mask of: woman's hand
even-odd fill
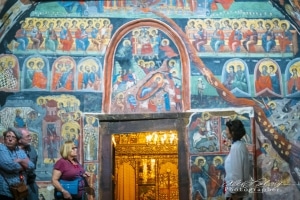
[[[88,172],[85,172],[83,175],[83,177],[90,177],[92,175]]]
[[[72,199],[72,197],[70,193],[66,190],[63,189],[62,192],[64,199]]]

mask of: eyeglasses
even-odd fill
[[[7,139],[14,139],[15,141],[16,137],[17,136],[8,135],[4,137]]]
[[[76,149],[77,151],[78,147],[72,147],[72,150],[75,150]]]

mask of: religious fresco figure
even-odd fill
[[[36,21],[35,27],[31,30],[30,34],[30,38],[32,42],[32,49],[40,50],[39,49],[40,47],[44,41],[44,38],[40,29],[41,24],[42,23],[38,21],[37,23]]]
[[[97,156],[98,140],[98,122],[95,118],[91,116],[87,116],[86,118],[85,116],[85,121],[83,129],[83,133],[84,151],[85,154],[84,155],[85,160],[89,161],[93,160],[97,160]]]
[[[138,57],[139,55],[138,47],[139,45],[139,40],[140,30],[133,30],[132,33],[130,40],[132,45],[132,53],[133,57]]]
[[[233,81],[235,77],[235,70],[233,65],[230,65],[228,68],[228,70],[226,76],[224,83],[223,81],[224,86],[230,90],[234,89],[233,88]]]
[[[210,178],[208,182],[207,189],[208,193],[208,197],[212,198],[215,197],[221,197],[223,193],[223,185],[225,173],[224,160],[221,156],[215,156],[211,164],[209,164],[208,174]]]
[[[62,56],[55,60],[54,64],[53,62],[52,73],[52,77],[51,90],[54,91],[69,91],[74,89],[74,76],[76,65],[75,61],[71,57],[67,56]]]
[[[191,169],[192,185],[192,195],[194,200],[197,197],[195,196],[200,196],[200,199],[207,199],[208,195],[207,184],[209,179],[208,174],[208,172],[209,166],[208,166],[206,158],[202,156],[199,156],[194,159],[192,158],[194,161],[191,165]]]
[[[223,30],[221,29],[220,24],[219,22],[215,22],[215,29],[211,37],[211,41],[210,44],[213,51],[214,52],[216,53],[220,51],[224,51],[223,50],[225,43],[224,39],[225,39]]]
[[[70,23],[66,22],[65,21],[64,26],[61,27],[60,36],[60,43],[61,43],[63,47],[62,46],[62,51],[70,51],[72,47],[73,43],[74,42],[73,37],[69,29],[69,24]]]
[[[256,51],[255,48],[256,43],[257,45],[258,39],[258,34],[255,28],[255,26],[256,25],[252,24],[250,25],[250,29],[245,32],[243,32],[243,36],[244,40],[242,42],[243,46],[247,52],[251,52],[251,53]]]
[[[25,51],[27,49],[29,41],[27,37],[27,31],[25,29],[26,23],[24,22],[21,23],[21,28],[16,32],[15,37],[17,39],[18,45],[17,50]]]
[[[285,22],[281,23],[281,30],[278,34],[277,38],[280,46],[280,49],[281,53],[288,52],[292,51],[291,50],[290,45],[292,42],[292,34],[290,30],[288,28],[287,23],[289,22]]]
[[[75,33],[75,37],[76,51],[81,50],[83,50],[85,53],[87,49],[88,48],[90,43],[88,38],[88,34],[85,28],[83,23],[81,23],[80,26]]]
[[[272,84],[269,72],[268,71],[268,67],[267,65],[263,65],[261,68],[259,77],[255,82],[255,86],[256,90],[257,93],[263,90],[264,89],[268,88],[268,89],[272,90]]]
[[[142,35],[140,38],[139,38],[141,46],[140,53],[141,56],[145,56],[152,57],[153,52],[153,48],[152,48],[150,35],[149,30],[143,30],[141,31]]]
[[[91,33],[91,37],[92,37],[91,41],[96,47],[99,52],[101,49],[102,42],[103,42],[101,37],[98,37],[100,29],[100,24],[98,21],[95,25],[95,27],[93,27],[90,33]]]
[[[152,29],[154,30],[151,30],[150,36],[151,40],[151,44],[153,49],[153,58],[159,59],[159,47],[161,43],[161,41],[162,39],[160,34],[158,30],[156,29]]]
[[[48,61],[45,57],[41,56],[29,56],[25,61],[23,64],[23,75],[24,77],[22,81],[22,88],[27,90],[36,89],[41,89],[46,90],[48,87],[48,72],[49,66]]]
[[[198,114],[192,119],[189,125],[189,135],[190,151],[194,153],[203,152],[211,152],[218,151],[219,149],[219,144],[218,132],[219,130],[215,128],[214,121],[214,118],[207,112],[203,112],[205,113]]]
[[[98,65],[93,64],[89,65],[88,66],[88,62],[83,69],[82,82],[81,89],[87,89],[96,90],[100,90],[101,77],[99,75],[99,69]]]
[[[293,66],[292,68],[291,66],[289,70],[290,74],[291,74],[289,79],[288,80],[288,94],[292,94],[300,91],[300,76],[299,69],[297,67]]]
[[[266,29],[265,33],[262,36],[262,44],[264,51],[268,53],[276,46],[275,37],[276,37],[274,31],[273,31],[270,23],[266,23],[265,25]]]
[[[235,58],[228,60],[224,65],[222,72],[222,79],[221,79],[225,87],[229,89],[235,96],[240,97],[247,97],[251,96],[251,91],[249,73],[247,64],[241,59]]]
[[[198,29],[196,33],[194,33],[193,37],[194,41],[192,43],[194,47],[195,47],[198,52],[202,52],[201,51],[205,52],[205,48],[204,45],[207,44],[207,34],[206,30],[203,29],[203,25],[200,23],[198,23],[197,26]]]
[[[182,109],[181,82],[181,72],[180,65],[174,57],[178,55],[173,48],[174,45],[170,46],[170,40],[161,32],[155,28],[151,27],[140,27],[142,28],[135,29],[126,36],[124,41],[117,46],[115,57],[115,66],[112,78],[112,100],[112,112],[122,112],[126,113],[137,112],[144,110],[148,112],[156,112],[180,110]],[[148,32],[145,37],[149,37],[150,45],[153,45],[151,53],[143,55],[139,50],[142,50],[142,43],[139,42],[144,36],[144,34],[139,34],[141,30]],[[160,46],[159,49],[158,59],[155,51],[156,37],[163,38],[162,43],[166,46]],[[129,44],[134,41],[138,42],[134,48]],[[135,57],[131,54],[136,53]]]
[[[236,22],[234,22],[233,25],[233,29],[230,34],[229,36],[228,43],[229,48],[233,51],[231,52],[240,52],[241,41],[243,36],[241,32],[238,28],[239,28],[239,24]]]
[[[0,91],[15,91],[19,89],[19,69],[18,64],[19,66],[18,60],[14,55],[4,54],[0,56]]]
[[[194,34],[197,33],[197,29],[195,25],[196,25],[195,22],[195,20],[189,20],[185,28],[185,32],[189,39],[193,39],[194,38]]]
[[[109,19],[104,19],[102,22],[103,24],[100,29],[97,37],[99,38],[97,39],[101,39],[101,45],[99,46],[99,50],[101,54],[104,54],[106,50],[107,46],[110,41],[113,28],[113,24],[111,24]]]
[[[97,172],[98,164],[96,163],[89,163],[85,165],[86,167],[85,166],[86,171],[90,173],[90,175],[87,179],[89,187],[93,188],[95,192],[96,190],[97,192],[98,187],[97,186],[97,176],[98,178]],[[94,200],[98,198],[92,194],[88,192],[88,196],[87,200]],[[97,195],[96,193],[95,195]]]
[[[45,70],[43,70],[44,66],[47,70],[47,66],[45,66],[44,60],[39,60],[34,64],[36,65],[32,76],[32,88],[46,89],[47,85],[47,83],[48,79],[46,73],[45,75]]]
[[[50,22],[49,24],[49,28],[46,30],[45,35],[45,47],[46,51],[48,49],[54,52],[56,52],[57,48],[58,48],[58,44],[59,44],[57,35],[54,29],[54,22]]]
[[[280,86],[280,82],[279,78],[276,73],[277,70],[276,70],[274,65],[270,65],[269,68],[269,74],[271,79],[272,87],[273,91],[278,94],[282,93],[281,92]]]
[[[256,66],[254,71],[255,77],[255,87],[256,95],[265,96],[281,96],[282,94],[281,74],[280,69],[277,63],[274,61],[270,59],[262,59],[262,60],[258,62]]]
[[[162,59],[177,57],[178,56],[178,52],[177,54],[174,49],[170,46],[170,41],[167,39],[163,39],[161,42],[161,44],[159,48],[160,49],[159,58]]]

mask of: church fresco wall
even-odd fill
[[[36,3],[32,12],[23,18],[18,14],[30,9],[31,4],[16,1],[16,5],[1,18],[0,38],[1,42],[7,41],[7,48],[0,57],[0,91],[8,95],[5,104],[1,105],[1,131],[10,126],[26,126],[34,135],[34,144],[37,149],[45,149],[39,155],[37,170],[39,183],[45,196],[51,194],[50,182],[50,174],[43,174],[44,169],[52,169],[53,163],[58,157],[59,146],[64,139],[73,139],[85,153],[79,156],[87,170],[94,171],[94,186],[99,189],[100,154],[98,145],[101,138],[98,134],[99,123],[91,114],[105,113],[118,114],[184,112],[188,110],[249,106],[254,107],[256,126],[250,128],[256,130],[256,138],[250,138],[258,144],[253,152],[258,164],[258,177],[268,181],[277,176],[276,181],[284,185],[275,199],[279,199],[290,191],[290,195],[299,195],[299,159],[294,152],[299,150],[299,95],[300,81],[298,29],[292,21],[266,1],[253,2],[249,1],[216,0],[140,1],[55,1]],[[212,164],[216,157],[222,161],[226,153],[220,130],[212,145],[215,150],[211,154],[199,153],[199,149],[208,149],[210,147],[193,145],[195,141],[189,140],[191,159],[194,163],[200,155]],[[129,24],[139,19],[156,19],[166,29],[161,29],[151,24],[142,24],[127,32],[120,37],[115,36]],[[259,197],[269,199],[272,193],[265,192]],[[286,0],[283,5],[288,9],[288,5],[297,6]],[[290,10],[295,19],[298,10]],[[5,41],[13,35],[15,40]],[[170,34],[169,30],[175,31],[176,35]],[[183,50],[178,43],[186,45]],[[189,57],[183,60],[185,53]],[[184,87],[190,89],[187,94]],[[108,96],[110,101],[104,101]],[[183,105],[189,101],[189,106]],[[210,195],[213,199],[218,196]]]
[[[230,149],[231,142],[227,139],[225,131],[226,127],[226,122],[230,120],[237,119],[241,120],[245,126],[246,134],[242,139],[246,144],[248,151],[249,151],[250,169],[252,169],[250,173],[252,180],[258,180],[253,166],[254,162],[255,141],[252,139],[255,137],[255,133],[251,131],[253,129],[252,124],[253,116],[251,110],[246,111],[242,113],[231,111],[227,109],[225,112],[209,110],[202,112],[193,113],[190,118],[188,126],[189,149],[190,165],[189,164],[190,169],[191,189],[191,195],[192,199],[222,199],[223,185],[225,174],[224,161]],[[255,190],[254,182],[249,181],[249,187]],[[256,191],[252,191],[250,195],[252,199]]]

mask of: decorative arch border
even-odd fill
[[[112,78],[113,63],[114,55],[116,51],[117,46],[122,38],[129,32],[138,27],[145,26],[150,26],[158,29],[162,31],[170,37],[173,41],[178,49],[180,55],[180,59],[182,68],[182,95],[183,107],[182,112],[190,109],[190,62],[189,56],[184,43],[178,33],[165,23],[161,21],[154,19],[141,19],[137,20],[134,20],[125,24],[118,29],[113,36],[107,48],[104,60],[104,73],[107,78],[104,83],[103,94],[104,94],[102,104],[102,113],[110,113],[111,94],[112,88],[111,78]]]

